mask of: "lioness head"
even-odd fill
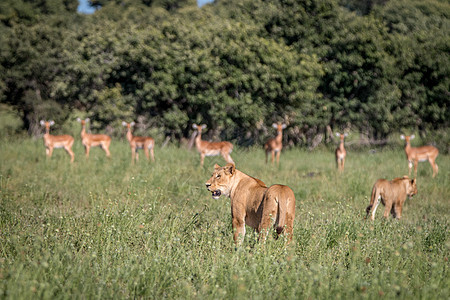
[[[222,167],[216,164],[214,167],[214,171],[210,179],[206,182],[206,186],[208,190],[212,192],[212,199],[219,199],[220,195],[228,196],[230,195],[231,181],[236,172],[235,165],[230,163],[229,162],[226,166]]]
[[[416,184],[416,180],[415,178],[411,180],[409,178],[405,178],[409,180],[408,181],[407,188],[406,189],[408,197],[411,198],[418,193],[417,187]]]

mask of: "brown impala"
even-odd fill
[[[234,163],[230,155],[233,149],[233,145],[229,142],[225,141],[217,142],[211,142],[205,141],[201,139],[202,130],[206,128],[205,124],[201,125],[193,124],[192,126],[197,132],[195,140],[196,147],[201,157],[200,165],[203,166],[204,158],[206,156],[214,156],[221,155],[229,163]]]
[[[44,139],[44,144],[46,148],[46,153],[48,157],[52,157],[53,149],[56,148],[64,148],[71,157],[71,162],[75,161],[74,160],[74,154],[71,148],[74,142],[74,138],[69,135],[50,135],[49,130],[50,132],[50,126],[53,126],[55,124],[54,121],[47,121],[41,120],[40,122],[41,126],[45,126],[46,132],[43,137]]]
[[[339,171],[342,172],[344,171],[346,154],[346,151],[344,147],[344,138],[348,136],[348,133],[343,134],[337,133],[336,132],[336,136],[340,138],[340,143],[338,147],[335,152],[336,159],[336,163]]]
[[[130,145],[132,158],[132,162],[137,161],[138,161],[139,158],[138,149],[143,149],[146,156],[147,160],[149,160],[149,149],[152,161],[155,161],[154,156],[154,139],[150,137],[133,136],[131,129],[135,124],[135,122],[128,123],[126,122],[122,122],[123,126],[127,127],[127,132],[126,136],[128,140]]]
[[[266,164],[268,161],[268,156],[270,152],[271,154],[272,159],[271,160],[273,165],[275,158],[275,153],[276,155],[277,164],[279,164],[280,152],[281,154],[282,146],[282,130],[286,128],[286,124],[274,123],[272,125],[273,128],[277,129],[277,136],[274,138],[270,139],[265,143],[264,147],[266,155]]]
[[[406,141],[405,150],[406,155],[409,163],[409,175],[411,174],[411,170],[414,163],[415,179],[417,176],[417,170],[418,162],[420,162],[428,160],[431,165],[433,169],[433,179],[437,175],[438,171],[438,166],[435,161],[439,153],[439,151],[436,147],[432,146],[411,147],[410,142],[411,139],[414,139],[415,135],[407,136],[401,135],[400,138]]]
[[[105,152],[107,157],[110,157],[110,153],[109,148],[111,142],[111,138],[107,135],[101,134],[90,134],[86,133],[86,123],[89,122],[89,118],[82,120],[79,118],[77,118],[77,121],[81,123],[82,127],[81,133],[82,143],[84,145],[85,149],[85,153],[87,158],[89,157],[89,152],[91,147],[93,147],[100,146]]]

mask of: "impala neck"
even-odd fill
[[[81,137],[83,138],[86,134],[85,124],[82,124]]]
[[[345,149],[344,146],[344,140],[341,139],[339,149],[340,147],[341,152],[342,151]]]
[[[277,130],[277,134],[276,139],[277,142],[281,142],[282,140],[282,130]]]
[[[129,127],[127,132],[126,136],[129,142],[131,142],[131,141],[133,137],[131,130],[131,127]]]
[[[197,135],[195,139],[196,144],[199,144],[201,141],[201,131],[198,131],[197,129]]]

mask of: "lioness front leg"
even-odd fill
[[[386,202],[385,208],[383,216],[385,219],[389,219],[388,218],[392,209],[392,207],[393,203],[391,202]]]
[[[242,219],[238,218],[233,218],[232,221],[232,225],[234,233],[234,235],[233,237],[236,244],[236,245],[240,245],[244,239],[245,233],[245,222],[243,218]]]

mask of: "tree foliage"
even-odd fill
[[[218,0],[199,9],[191,0],[163,0],[89,1],[98,10],[90,16],[76,13],[75,1],[60,0],[20,1],[6,0],[0,6],[0,101],[14,106],[23,116],[24,126],[34,133],[39,118],[54,118],[60,123],[69,118],[74,118],[72,111],[81,111],[95,121],[94,126],[116,128],[122,120],[140,120],[168,135],[178,138],[190,136],[192,123],[207,123],[210,136],[217,135],[245,144],[260,143],[270,132],[267,126],[280,120],[289,124],[287,133],[291,142],[299,144],[311,142],[315,136],[334,130],[352,129],[375,139],[382,139],[395,131],[418,130],[423,133],[449,126],[449,27],[450,4],[444,1],[432,0],[425,4],[418,0],[385,1],[311,0]]]

